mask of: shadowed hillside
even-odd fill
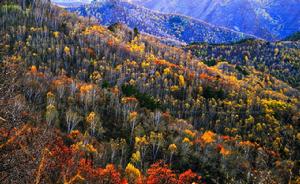
[[[242,39],[254,37],[254,36],[249,35],[223,28],[211,25],[202,21],[179,15],[171,14],[164,14],[157,12],[122,1],[106,0],[105,1],[95,2],[89,5],[72,8],[68,8],[69,11],[75,12],[82,16],[91,17],[96,17],[100,24],[106,25],[108,26],[115,23],[123,23],[132,28],[137,28],[141,31],[150,34],[167,39],[169,39],[188,43],[197,42],[220,43],[225,43],[237,41]]]
[[[239,31],[250,34],[269,40],[280,40],[300,30],[300,22],[299,18],[300,14],[300,2],[296,0],[235,0],[168,0],[127,0],[127,1],[144,6],[150,9],[166,13],[177,13],[193,17],[197,19],[205,21],[218,26],[222,26]]]

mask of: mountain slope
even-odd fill
[[[288,83],[296,89],[300,90],[300,62],[299,64],[300,56],[300,42],[281,42],[271,43],[263,41],[251,40],[246,40],[243,42],[230,45],[211,45],[205,44],[193,45],[187,46],[187,49],[191,51],[200,59],[212,65],[214,65],[222,61],[227,61],[237,66],[241,73],[248,73],[241,68],[250,67],[254,67],[258,70],[268,73],[279,79]],[[211,59],[212,57],[216,59],[213,62]]]
[[[146,7],[155,10],[167,13],[177,13],[193,17],[216,25],[223,26],[270,40],[281,39],[295,32],[300,30],[300,2],[297,0],[263,0],[265,1],[257,0],[184,0],[186,1],[178,0],[129,0],[129,1]]]
[[[144,34],[132,35],[132,31],[118,24],[107,29],[92,19],[80,17],[61,8],[51,5],[48,0],[21,1],[17,0],[0,1],[0,91],[0,179],[1,183],[90,183],[103,183],[107,184],[136,183],[175,184],[204,183],[299,183],[299,148],[300,94],[298,90],[266,73],[249,67],[247,75],[240,77],[240,71],[233,65],[226,62],[210,67],[183,49],[162,44],[158,39]]]
[[[137,27],[140,31],[151,34],[156,36],[188,43],[197,42],[220,43],[225,43],[237,41],[241,39],[252,37],[252,36],[208,24],[204,22],[194,19],[178,15],[166,14],[158,13],[126,2],[118,1],[108,0],[90,4],[91,5],[83,6],[67,9],[73,12],[77,12],[79,15],[88,16],[95,16],[102,25],[110,25],[119,22],[123,23],[132,28]]]

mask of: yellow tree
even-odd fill
[[[114,158],[116,154],[120,147],[120,144],[118,140],[111,139],[110,141],[111,153],[111,163],[114,163]]]
[[[46,111],[46,119],[48,126],[52,125],[56,120],[58,117],[58,112],[55,106],[51,104],[47,106]]]
[[[130,140],[132,141],[133,136],[135,127],[136,125],[138,114],[135,110],[134,112],[130,112],[129,117],[130,129],[131,127],[130,136]]]
[[[133,153],[131,157],[131,162],[135,164],[139,164],[141,161],[141,156],[140,151],[137,151]]]
[[[86,121],[89,125],[89,127],[91,131],[91,135],[94,136],[95,136],[96,130],[97,127],[97,132],[99,133],[103,133],[104,129],[103,131],[102,123],[101,125],[99,114],[98,116],[95,112],[90,112],[86,118]]]
[[[125,175],[127,179],[129,184],[138,184],[142,183],[141,176],[142,176],[140,170],[133,165],[134,164],[129,163],[128,164],[125,169]]]
[[[152,155],[153,161],[155,161],[159,150],[161,146],[163,143],[163,137],[162,133],[156,133],[152,131],[150,133],[150,141],[152,148]]]
[[[93,104],[91,105],[94,106],[94,104],[96,96],[96,89],[94,85],[92,84],[83,84],[80,88],[80,98],[82,102],[83,102],[85,106],[85,110],[87,110],[89,105],[89,104]]]
[[[135,137],[135,148],[140,152],[141,162],[141,168],[143,168],[143,162],[145,158],[147,149],[149,144],[149,141],[147,137],[145,136],[141,137]]]
[[[70,56],[70,48],[66,46],[65,45],[64,52],[67,56]]]
[[[137,109],[138,104],[138,100],[134,97],[123,97],[121,100],[123,113],[123,117],[124,121],[128,120],[128,115],[129,117],[130,113],[135,112],[136,107]]]
[[[72,111],[70,108],[66,113],[66,118],[67,128],[67,132],[70,133],[77,125],[82,119],[82,117],[77,114],[79,113]]]
[[[178,78],[179,82],[179,86],[182,87],[186,86],[185,85],[185,80],[183,75],[179,75]]]
[[[170,152],[170,159],[169,161],[171,166],[172,163],[172,158],[174,154],[177,150],[177,148],[176,144],[170,144],[168,148],[168,149]]]

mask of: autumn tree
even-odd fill
[[[103,131],[102,123],[100,119],[99,115],[94,112],[90,112],[86,117],[86,121],[88,124],[89,128],[91,132],[91,135],[94,136],[96,135],[96,132],[100,134],[102,134],[104,130]]]
[[[51,104],[47,106],[46,111],[46,121],[49,127],[50,126],[54,124],[52,123],[55,123],[58,117],[58,112],[55,106]]]
[[[129,184],[141,184],[142,182],[142,175],[140,171],[135,166],[130,163],[129,162],[125,169],[125,172],[127,180]]]
[[[162,133],[156,133],[151,131],[150,134],[150,140],[149,140],[152,147],[152,155],[153,161],[155,161],[157,157],[158,152],[160,148],[163,144],[164,139]]]
[[[170,144],[168,148],[168,149],[170,152],[170,157],[169,160],[171,166],[172,163],[172,159],[174,154],[177,150],[177,148],[176,144]]]
[[[190,169],[180,174],[178,180],[178,184],[184,184],[191,183],[200,184],[201,182],[201,176],[200,176],[197,174],[191,171],[193,170]]]
[[[66,118],[67,128],[67,132],[69,133],[74,130],[74,129],[77,125],[82,119],[82,117],[77,114],[79,113],[72,111],[74,110],[70,109],[66,112]]]
[[[164,164],[160,162],[158,162],[156,163],[151,165],[151,166],[147,171],[147,179],[146,183],[149,184],[176,184],[177,182],[176,175]]]

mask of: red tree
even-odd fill
[[[193,183],[197,184],[201,183],[201,176],[200,176],[197,174],[191,171],[193,170],[190,169],[186,171],[179,175],[179,177],[178,184],[189,184]]]
[[[162,162],[158,162],[150,166],[147,172],[148,176],[146,183],[149,184],[177,184],[177,181],[176,176],[173,172],[173,171],[168,168],[166,164],[163,164]]]

